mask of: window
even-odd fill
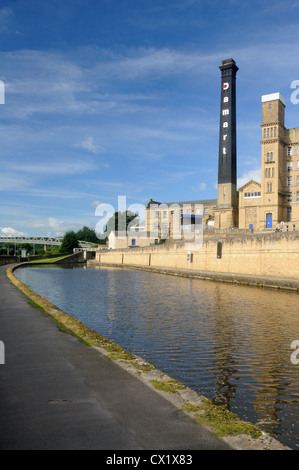
[[[163,211],[163,218],[167,218],[167,211]]]
[[[292,219],[292,209],[293,208],[289,207],[287,209],[287,222],[290,222]]]
[[[291,192],[287,194],[286,198],[287,202],[292,202],[292,193]]]
[[[272,168],[266,168],[265,171],[265,177],[268,178],[272,177],[273,179],[274,175],[274,170],[276,169]]]
[[[267,162],[273,162],[273,152],[268,152],[267,155]]]
[[[299,170],[299,160],[297,160],[297,170]]]
[[[220,259],[222,258],[222,242],[218,242],[217,245],[217,258]]]
[[[297,191],[297,195],[296,200],[299,201],[299,191]]]
[[[291,171],[292,169],[292,162],[287,162],[287,171]]]
[[[209,213],[209,209],[210,208],[206,207],[204,209],[204,214],[208,215]]]
[[[297,154],[299,154],[299,146],[297,146]]]
[[[287,156],[291,156],[292,154],[292,147],[287,147]]]
[[[297,176],[297,185],[299,185],[299,176]]]
[[[277,134],[277,129],[278,128],[274,127],[274,134],[275,138]]]
[[[271,127],[271,137],[273,137],[273,127]]]
[[[244,192],[244,197],[247,198],[257,197],[261,197],[261,192],[246,192],[245,194]]]
[[[266,138],[266,128],[264,128],[264,138]]]
[[[269,137],[269,128],[267,128],[267,137]]]
[[[159,211],[155,211],[155,218],[159,218]]]
[[[267,192],[270,193],[272,192],[272,183],[267,183]]]
[[[288,187],[292,186],[292,178],[293,177],[289,176],[287,178],[287,185]]]

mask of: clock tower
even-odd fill
[[[220,113],[219,147],[218,168],[218,184],[217,205],[215,213],[215,228],[228,228],[238,226],[238,207],[237,184],[236,125],[236,75],[238,68],[234,60],[230,58],[222,61],[222,65],[219,67],[221,71],[221,90]]]

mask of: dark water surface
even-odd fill
[[[299,366],[291,363],[291,342],[299,339],[299,295],[292,292],[281,291],[175,277],[147,272],[106,268],[89,268],[83,267],[67,268],[49,267],[23,267],[15,272],[16,276],[33,290],[43,296],[62,309],[132,353],[138,355],[158,368],[218,404],[223,405],[244,419],[258,425],[274,437],[294,449],[299,449]]]

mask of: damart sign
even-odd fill
[[[184,241],[185,250],[197,250],[202,247],[203,239],[203,204],[196,204],[195,207],[187,203],[182,205],[176,204],[164,204],[152,203],[148,209],[143,204],[133,204],[127,207],[126,196],[119,196],[117,211],[112,205],[104,203],[97,205],[94,216],[102,218],[96,225],[95,230],[97,236],[100,240],[106,238],[105,229],[109,220],[113,222],[113,215],[118,211],[118,223],[117,230],[119,239],[135,236],[137,239],[139,235],[143,239],[161,239],[166,240],[171,238],[172,241]],[[127,227],[126,214],[128,212],[138,214],[138,221],[139,225],[136,225],[136,219],[132,220]],[[111,231],[115,231],[116,227],[114,226]]]

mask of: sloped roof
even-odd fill
[[[259,186],[260,188],[261,186],[262,185],[254,180],[250,180],[250,181],[246,183],[241,187],[240,187],[238,191],[244,190],[244,188],[245,188],[253,183]]]

